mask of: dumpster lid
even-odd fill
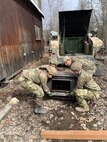
[[[61,37],[66,37],[79,36],[83,36],[87,35],[89,26],[90,19],[91,15],[92,9],[88,10],[84,10],[68,11],[60,11],[59,14],[59,32]]]

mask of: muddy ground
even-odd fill
[[[86,113],[79,113],[74,110],[75,103],[72,99],[71,101],[67,99],[59,100],[61,99],[44,99],[44,106],[47,110],[47,114],[45,115],[34,115],[33,111],[35,107],[35,102],[33,96],[32,96],[27,92],[20,87],[17,82],[17,79],[19,75],[12,79],[6,87],[2,87],[0,90],[0,108],[2,109],[5,105],[9,101],[12,96],[16,97],[19,99],[19,103],[13,107],[0,123],[0,142],[72,142],[76,142],[76,140],[45,140],[40,138],[40,134],[42,130],[95,130],[103,130],[107,129],[107,67],[105,67],[105,70],[103,76],[95,77],[94,77],[97,82],[101,87],[103,91],[100,99],[90,104],[90,112]],[[48,59],[48,57],[46,56],[38,62],[33,62],[33,65],[29,65],[30,68],[35,67],[39,65],[47,63]],[[92,142],[90,139],[88,142]]]

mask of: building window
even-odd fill
[[[36,40],[41,40],[41,31],[39,27],[35,25],[35,28]]]

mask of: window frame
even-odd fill
[[[36,25],[34,26],[35,30],[36,40],[41,40],[41,28],[38,26]]]

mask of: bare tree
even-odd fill
[[[45,41],[48,41],[50,34],[51,31],[54,30],[58,32],[59,24],[58,11],[63,10],[63,0],[45,0],[45,3],[44,0],[42,0],[42,7],[44,11],[45,9],[46,15],[46,16],[44,20],[44,35]],[[47,10],[46,12],[46,8],[47,6]]]
[[[86,9],[87,4],[87,0],[79,0],[79,9],[82,10]]]
[[[61,0],[53,0],[55,1],[51,0],[48,0],[49,8],[50,15],[49,28],[50,30],[54,30],[58,31],[58,24],[59,26],[58,21],[58,11],[63,9],[63,1]]]
[[[79,0],[80,4],[80,9],[92,9],[92,12],[90,24],[90,30],[92,30],[96,28],[101,29],[102,25],[102,20],[103,22],[101,11],[101,5],[99,1],[100,0],[94,0],[96,1],[90,0]],[[100,32],[102,30],[99,30],[99,34]]]
[[[104,37],[104,41],[106,49],[107,52],[107,0],[100,0],[102,9],[103,21],[103,27]]]
[[[38,5],[41,10],[41,4],[42,6],[41,0],[38,0]]]

